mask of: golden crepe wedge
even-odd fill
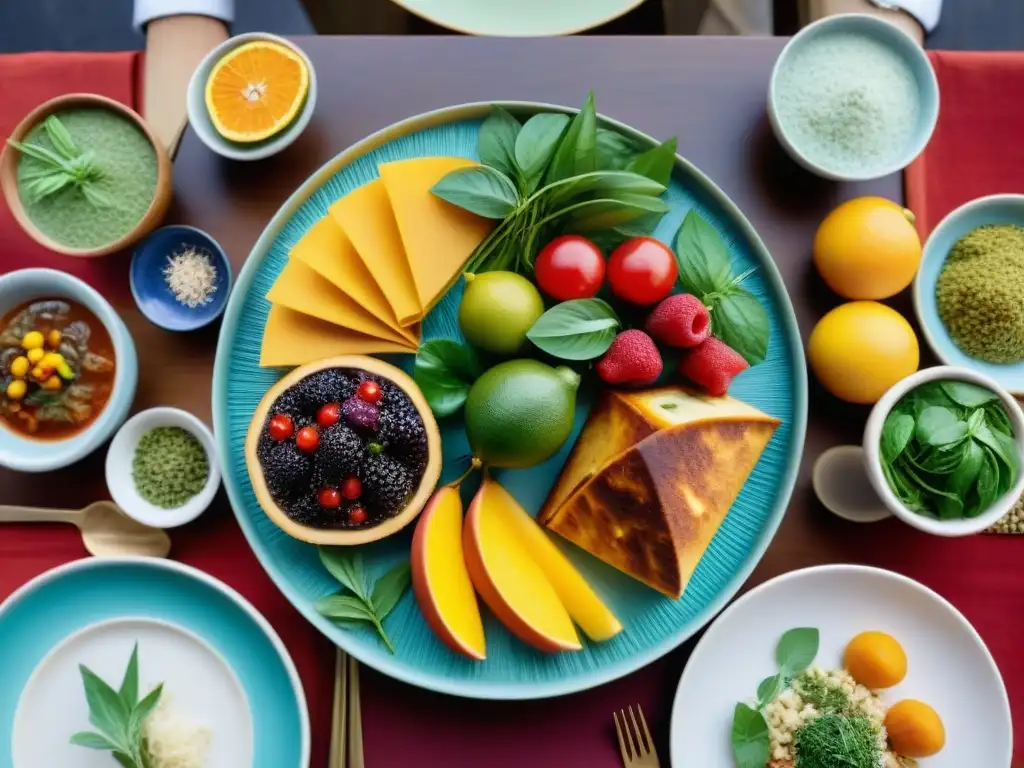
[[[538,518],[545,526],[607,563],[672,598],[680,598],[692,574],[780,422],[745,403],[730,397],[712,397],[679,386],[633,392],[607,390],[594,408],[560,476]]]

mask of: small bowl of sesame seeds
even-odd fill
[[[190,331],[209,325],[222,314],[226,306],[232,283],[230,264],[223,249],[209,234],[191,226],[171,225],[156,230],[141,242],[134,252],[130,268],[130,286],[137,305],[147,319],[158,327],[177,332]]]

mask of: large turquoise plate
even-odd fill
[[[377,163],[419,156],[456,155],[476,159],[477,131],[490,105],[476,104],[449,108],[413,118],[383,130],[336,156],[302,185],[279,210],[257,242],[239,277],[225,316],[217,352],[213,386],[214,424],[228,493],[238,519],[257,556],[284,594],[320,631],[365,664],[401,680],[438,691],[480,698],[538,698],[570,693],[616,679],[655,660],[695,633],[735,594],[764,553],[785,512],[801,456],[806,426],[806,376],[802,348],[791,304],[773,261],[756,233],[732,202],[691,164],[679,157],[666,198],[672,207],[655,234],[667,242],[688,210],[695,207],[721,232],[728,243],[737,270],[758,267],[745,284],[766,307],[772,325],[768,359],[738,377],[730,392],[783,421],[720,529],[679,601],[670,600],[574,549],[569,554],[622,621],[626,631],[608,643],[586,645],[582,652],[548,655],[532,650],[508,634],[493,617],[486,617],[487,661],[477,664],[454,655],[433,636],[410,593],[386,622],[398,651],[392,656],[371,631],[338,627],[315,613],[315,601],[338,588],[318,562],[316,549],[286,536],[263,514],[248,480],[243,447],[251,416],[262,396],[283,372],[259,368],[259,347],[269,306],[264,297],[286,262],[288,251],[335,200],[377,177]],[[533,469],[499,474],[499,479],[531,513],[536,513],[555,480],[586,415],[588,397],[582,397],[573,438],[556,457]],[[424,338],[457,336],[455,319],[461,287],[455,287],[425,319]],[[408,554],[411,530],[364,549],[374,576]],[[445,462],[443,479],[456,476],[469,449],[458,420],[442,425]],[[604,124],[647,144],[654,140],[620,124],[604,119]],[[514,112],[567,109],[537,104],[505,103]],[[394,358],[410,369],[411,355]]]

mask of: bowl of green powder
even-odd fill
[[[112,498],[129,516],[146,525],[159,528],[170,528],[183,525],[195,519],[209,507],[220,485],[221,477],[212,433],[206,425],[193,415],[177,408],[159,407],[141,412],[127,421],[115,436],[108,451],[106,462],[106,479]]]
[[[919,155],[930,139],[938,117],[939,95],[937,80],[926,54],[909,35],[886,21],[864,14],[846,14],[828,17],[805,27],[786,45],[773,68],[768,93],[768,116],[777,139],[798,164],[824,178],[849,181],[874,179],[900,171]]]
[[[970,369],[988,376],[1015,396],[1024,396],[1024,195],[1007,194],[978,198],[956,209],[942,220],[927,239],[913,289],[915,310],[924,338],[939,359],[946,364]]]

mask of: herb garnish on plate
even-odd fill
[[[1018,452],[1009,418],[998,396],[990,390],[967,382],[950,380],[926,383],[907,393],[888,414],[882,430],[880,447],[882,471],[891,490],[908,509],[944,520],[977,517],[1014,485],[1020,470]]]
[[[8,143],[22,154],[37,160],[43,165],[40,169],[23,175],[22,180],[26,182],[25,190],[32,200],[37,202],[69,187],[77,187],[88,201],[96,207],[109,207],[115,202],[108,194],[97,188],[95,182],[103,177],[103,171],[95,161],[94,153],[80,150],[67,129],[56,115],[50,115],[44,120],[43,127],[54,149],[31,143],[24,143],[8,139]]]

